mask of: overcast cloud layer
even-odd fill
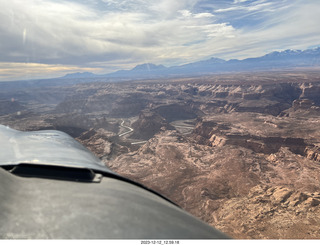
[[[255,57],[275,50],[292,49],[305,49],[319,45],[320,35],[319,22],[320,1],[316,0],[215,0],[123,0],[83,0],[79,1],[47,0],[0,0],[0,81],[22,79],[54,77],[77,71],[91,71],[97,73],[106,73],[121,69],[129,69],[138,64],[149,62],[169,66],[183,64],[214,57],[225,59]]]

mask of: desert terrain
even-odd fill
[[[53,129],[64,131],[75,138],[89,149],[114,171],[157,191],[167,197],[192,214],[234,238],[241,239],[320,239],[320,75],[318,69],[246,73],[237,73],[206,76],[117,82],[90,82],[75,84],[48,83],[40,85],[21,86],[5,85],[0,92],[0,124],[22,131]]]

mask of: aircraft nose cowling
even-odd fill
[[[62,132],[53,130],[26,132],[17,131],[0,125],[0,239],[51,239],[147,239],[228,239],[229,237],[190,215],[168,199],[150,189],[123,177],[109,170],[103,163],[84,147],[70,136]]]
[[[88,150],[70,136],[60,131],[50,130],[26,132],[18,131],[2,125],[0,125],[0,143],[1,147],[0,162],[0,166],[21,164],[21,163],[58,166],[80,168],[84,168],[113,173],[110,169],[109,169],[96,157]]]

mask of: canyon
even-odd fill
[[[22,88],[11,86],[0,91],[0,124],[24,131],[55,129],[63,131],[75,138],[90,150],[115,172],[151,188],[170,199],[195,216],[236,239],[320,239],[320,233],[320,123],[320,71],[314,68],[263,72],[244,72],[192,77],[127,81],[115,83],[108,82],[95,82],[76,84],[31,86]]]

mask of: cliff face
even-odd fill
[[[20,103],[13,106],[0,102],[0,123],[21,130],[60,129],[74,136],[104,161],[112,170],[152,188],[171,199],[185,209],[206,222],[236,238],[311,239],[320,237],[320,209],[320,156],[320,103],[319,99],[320,77],[319,72],[308,71],[303,73],[293,72],[253,74],[228,74],[212,77],[173,79],[169,81],[147,81],[112,84],[103,83],[81,84],[62,89],[54,88],[54,92],[59,94],[56,100],[51,100],[46,104],[37,104],[35,100],[28,101],[27,98],[39,98],[39,95],[11,94],[0,93],[8,101],[12,98],[25,99]],[[47,94],[50,89],[43,89]]]
[[[300,99],[308,99],[314,102],[318,105],[320,105],[320,100],[319,96],[320,92],[320,87],[314,84],[310,83],[304,83],[300,85],[300,90],[301,88],[302,92],[300,96]]]
[[[84,145],[86,145],[87,148],[93,152],[95,152],[96,155],[101,158],[105,158],[111,155],[112,149],[114,146],[111,139],[115,134],[111,132],[102,129],[96,130],[93,129],[93,128],[83,133],[76,139],[79,141]]]
[[[131,137],[136,139],[147,140],[151,138],[157,133],[161,130],[175,129],[165,120],[165,119],[158,114],[153,112],[147,111],[143,111],[139,116],[138,120],[133,123],[132,126],[134,129],[134,131]]]
[[[304,154],[305,152],[306,157],[311,160],[313,160],[319,162],[320,162],[320,148],[317,146],[313,147],[308,147],[306,148]]]
[[[158,107],[153,110],[167,120],[166,121],[170,123],[170,122],[178,120],[182,120],[193,119],[197,117],[198,116],[202,116],[203,112],[198,109],[191,106],[192,105],[184,104],[173,104],[169,105],[163,105]]]
[[[216,123],[208,119],[206,119],[210,121],[200,121],[196,126],[193,132],[194,136],[198,141],[199,143],[208,145],[214,147],[218,146],[221,147],[225,145],[233,145],[243,147],[251,150],[256,153],[260,153],[269,154],[278,152],[281,147],[286,147],[294,153],[303,155],[305,152],[308,145],[303,138],[298,138],[283,136],[285,137],[273,136],[271,131],[269,136],[259,135],[252,134],[248,131],[230,127],[230,122],[222,123]]]
[[[318,219],[320,198],[319,194],[320,186],[320,167],[317,163],[302,156],[295,154],[285,147],[280,147],[278,152],[270,154],[257,153],[245,147],[232,145],[217,146],[215,147],[199,144],[193,141],[188,141],[175,131],[168,131],[158,134],[133,154],[122,155],[107,164],[119,173],[146,185],[165,195],[196,216],[236,238],[319,238]],[[306,235],[306,228],[311,231]]]
[[[216,215],[216,219],[220,220],[218,227],[222,229],[228,227],[225,232],[233,233],[235,237],[241,238],[274,239],[300,239],[307,234],[309,238],[318,238],[320,234],[316,224],[320,222],[318,215],[320,210],[320,192],[301,192],[290,188],[277,186],[273,187],[265,185],[258,185],[251,189],[247,197],[237,198],[231,199],[225,202],[222,209],[217,210]]]
[[[184,91],[197,97],[198,101],[194,104],[206,114],[198,117],[191,135],[182,135],[175,130],[159,132],[137,151],[133,154],[122,155],[107,163],[114,170],[158,191],[171,199],[193,214],[235,238],[282,239],[320,238],[318,214],[320,214],[320,175],[319,156],[320,130],[317,101],[303,95],[303,84],[281,84],[273,86],[243,85],[239,86],[219,85],[183,86]]]

